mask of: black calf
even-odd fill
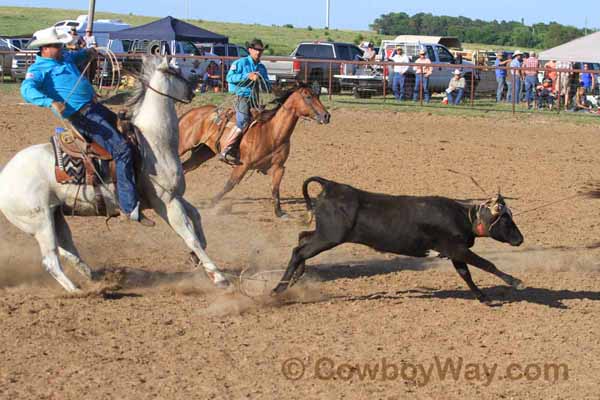
[[[371,193],[318,177],[311,177],[303,183],[303,193],[308,211],[313,209],[307,188],[310,182],[318,182],[324,188],[316,201],[314,212],[316,219],[316,230],[300,232],[298,245],[294,250],[290,261],[282,279],[273,292],[280,293],[293,284],[304,272],[306,260],[343,243],[360,243],[379,251],[424,258],[430,249],[439,252],[441,257],[449,258],[458,272],[478,299],[483,302],[489,300],[474,283],[467,266],[469,264],[495,275],[515,288],[522,288],[521,281],[499,270],[491,263],[469,250],[473,245],[476,237],[488,237],[518,247],[523,241],[523,237],[512,219],[512,215],[500,194],[480,205],[467,206],[449,198],[437,197],[395,196]]]

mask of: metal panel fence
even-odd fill
[[[409,63],[348,61],[313,59],[275,58],[263,57],[264,62],[270,67],[269,75],[275,90],[285,89],[297,82],[304,82],[319,90],[331,100],[350,103],[389,104],[397,103],[406,106],[424,106],[451,107],[517,112],[560,112],[565,110],[572,111],[577,108],[578,99],[588,103],[592,111],[598,112],[600,71],[586,71],[579,69],[551,69],[541,67],[533,70],[466,64],[430,64],[433,70],[428,79],[424,79],[423,64]],[[229,67],[236,57],[201,56],[172,56],[180,64],[196,64],[198,82],[210,81],[210,85],[220,91],[227,91],[226,77]],[[35,60],[35,54],[31,53],[12,59],[11,71],[6,71],[6,58],[14,58],[14,53],[0,51],[0,65],[5,66],[0,73],[0,82],[24,79],[26,68]],[[123,76],[140,69],[142,54],[116,54]],[[109,84],[112,65],[101,58],[96,64],[96,84],[102,85]],[[458,90],[448,93],[449,82],[456,68],[460,70],[465,85],[458,102]],[[594,85],[586,90],[584,96],[576,96],[580,81],[582,73],[592,73]],[[409,66],[408,70],[400,80],[394,67]],[[212,74],[206,74],[206,61],[213,61]],[[504,71],[504,78],[496,76],[498,71]],[[544,85],[543,80],[552,79]]]

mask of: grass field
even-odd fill
[[[254,24],[244,24],[217,22],[198,20],[189,20],[190,23],[215,32],[229,36],[230,42],[241,44],[255,37],[259,37],[265,42],[269,44],[268,55],[289,55],[299,41],[326,39],[345,42],[356,42],[364,40],[369,40],[379,44],[384,39],[392,39],[392,36],[379,35],[371,31],[356,31],[332,29],[328,30],[323,29],[293,28],[275,25],[269,26]],[[61,19],[74,19],[81,14],[87,14],[87,10],[79,10],[15,7],[0,7],[0,35],[9,35],[30,34],[35,31],[52,25]],[[162,17],[156,16],[142,16],[99,12],[95,14],[97,19],[120,19],[134,26],[147,23]],[[464,43],[463,48],[468,49],[494,49],[498,46],[476,43]]]

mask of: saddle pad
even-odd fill
[[[55,156],[55,174],[58,183],[66,184],[89,185],[94,185],[98,178],[93,170],[89,171],[83,158],[76,157],[67,153],[61,148],[59,135],[53,135],[50,140],[52,144]],[[95,169],[100,175],[105,183],[112,182],[110,163],[108,160],[102,160],[95,158],[88,158]]]

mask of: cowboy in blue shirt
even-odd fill
[[[231,66],[226,78],[229,88],[229,92],[236,95],[235,107],[236,113],[236,127],[229,132],[223,150],[220,155],[220,159],[226,162],[234,164],[240,164],[239,158],[235,157],[232,153],[232,149],[248,125],[250,119],[251,97],[256,94],[256,90],[263,89],[270,90],[269,78],[265,66],[259,62],[263,52],[266,48],[260,39],[253,39],[248,45],[249,56],[234,61]]]
[[[117,191],[120,207],[131,220],[139,221],[147,227],[155,224],[143,216],[140,209],[136,188],[132,151],[125,139],[116,130],[111,121],[116,121],[116,115],[106,107],[96,102],[94,89],[88,80],[82,75],[76,64],[96,56],[96,50],[92,48],[75,51],[65,51],[62,46],[72,41],[72,37],[67,33],[60,33],[53,27],[36,32],[29,48],[39,48],[39,52],[34,63],[29,67],[21,87],[21,94],[27,102],[43,107],[51,108],[55,114],[70,121],[73,126],[87,139],[97,143],[109,151],[116,163],[117,181]]]

